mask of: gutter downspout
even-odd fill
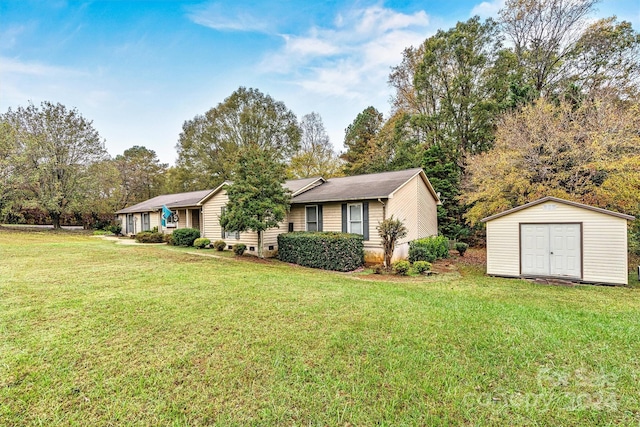
[[[382,200],[381,198],[378,198],[378,202],[382,204],[383,210],[383,220],[387,219],[386,218],[386,205]]]

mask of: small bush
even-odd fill
[[[417,261],[413,263],[413,270],[418,274],[423,274],[426,272],[430,271],[432,267],[432,264],[426,261]]]
[[[400,260],[393,263],[393,269],[396,273],[396,274],[404,276],[407,275],[411,267],[411,265],[409,261],[404,260]]]
[[[159,226],[154,226],[151,231],[155,233],[158,233],[159,232],[158,227]]]
[[[432,253],[427,247],[419,246],[412,246],[410,243],[409,254],[409,261],[413,263],[420,261],[433,262],[436,258]]]
[[[163,234],[163,242],[167,243],[169,245],[174,245],[173,241],[173,237],[172,234]]]
[[[120,223],[116,223],[111,225],[110,225],[105,229],[115,235],[120,235],[122,231],[122,226]]]
[[[382,274],[386,272],[387,270],[384,264],[377,264],[372,267],[374,275],[375,274]]]
[[[240,243],[233,245],[233,252],[238,256],[242,256],[246,250],[246,245],[241,243]]]
[[[364,265],[364,244],[362,235],[332,232],[291,232],[278,235],[278,258],[283,261],[314,268],[338,271],[352,271]]]
[[[193,246],[199,249],[203,249],[210,246],[210,239],[206,238],[198,238],[194,241]]]
[[[426,238],[418,239],[409,243],[409,258],[411,262],[420,261],[425,261],[432,262],[438,259],[444,258],[448,258],[449,254],[449,242],[447,238],[443,236],[432,236]],[[423,249],[416,249],[418,248],[425,248]]]
[[[165,240],[163,234],[155,232],[149,231],[145,231],[136,234],[135,239],[138,243],[161,243]]]
[[[225,242],[221,240],[218,240],[213,243],[213,247],[218,251],[224,251],[225,247],[226,249],[226,244]]]
[[[192,246],[195,240],[200,237],[200,231],[196,229],[190,228],[182,228],[174,230],[172,234],[173,238],[173,245],[178,246]]]
[[[458,251],[458,252],[460,256],[464,256],[464,255],[467,250],[469,246],[467,243],[461,242],[456,242],[454,248],[455,246],[455,250]]]

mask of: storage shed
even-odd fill
[[[627,221],[636,219],[632,216],[553,197],[546,197],[483,219],[487,226],[487,274],[496,276],[515,277],[544,277],[559,278],[591,283],[614,284],[626,285],[628,281],[627,240]]]

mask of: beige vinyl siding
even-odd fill
[[[187,227],[186,223],[187,211],[186,209],[177,209],[178,219],[177,228],[185,228]]]
[[[520,276],[520,223],[582,223],[582,264],[583,272],[582,281],[620,284],[627,284],[628,279],[627,266],[627,221],[624,219],[578,207],[550,201],[494,219],[487,222],[487,273],[493,275]]]
[[[376,200],[363,200],[369,202],[369,240],[364,242],[365,250],[381,248],[381,241],[376,228],[383,219],[383,205]],[[361,203],[364,201],[350,201],[348,202],[340,202],[320,203],[323,207],[323,231],[342,232],[342,203]],[[305,204],[293,205],[289,216],[289,222],[294,222],[294,231],[306,231],[305,214],[305,206],[315,205],[312,203]],[[288,224],[286,224],[283,232],[288,231]]]
[[[417,175],[395,192],[388,202],[387,217],[388,219],[392,214],[396,219],[400,219],[408,230],[407,236],[399,241],[399,245],[419,238],[437,235],[437,208],[436,201],[423,180],[420,175]]]
[[[436,235],[438,234],[437,211],[437,204],[436,200],[428,189],[427,184],[419,177],[415,177],[418,182],[417,189],[418,206],[417,207],[418,229],[418,234],[417,238],[421,238]]]
[[[158,227],[158,230],[161,230],[160,212],[151,212],[149,213],[150,219],[150,228],[153,229],[154,227]]]
[[[222,228],[219,222],[222,207],[226,205],[228,201],[228,197],[225,190],[221,190],[202,205],[201,220],[203,225],[202,229],[203,237],[209,238],[213,242],[217,240],[223,240],[229,245],[233,245],[237,243],[243,243],[247,246],[247,250],[251,246],[257,247],[257,234],[253,232],[240,233],[240,238],[236,240],[235,234],[228,238],[222,239]]]

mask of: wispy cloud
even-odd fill
[[[265,73],[286,75],[289,82],[299,86],[308,91],[325,95],[346,97],[351,99],[363,97],[371,93],[371,87],[385,86],[390,67],[399,64],[404,48],[421,43],[428,36],[430,20],[428,15],[422,10],[411,14],[405,14],[380,6],[372,6],[367,8],[351,9],[337,15],[330,27],[314,27],[300,35],[282,35],[285,44],[280,49],[265,56],[260,68]]]
[[[471,12],[472,16],[478,15],[482,18],[497,17],[499,10],[505,6],[505,0],[491,0],[489,1],[484,1],[474,6]]]
[[[219,2],[215,2],[196,6],[188,8],[187,17],[195,23],[210,28],[221,31],[269,32],[272,30],[269,19],[265,19],[265,16],[262,16],[254,9],[235,7]]]
[[[35,61],[27,62],[13,58],[0,56],[0,75],[17,74],[39,76],[49,76],[49,77],[62,75],[69,76],[86,76],[88,73],[74,69],[63,67],[54,66]]]

